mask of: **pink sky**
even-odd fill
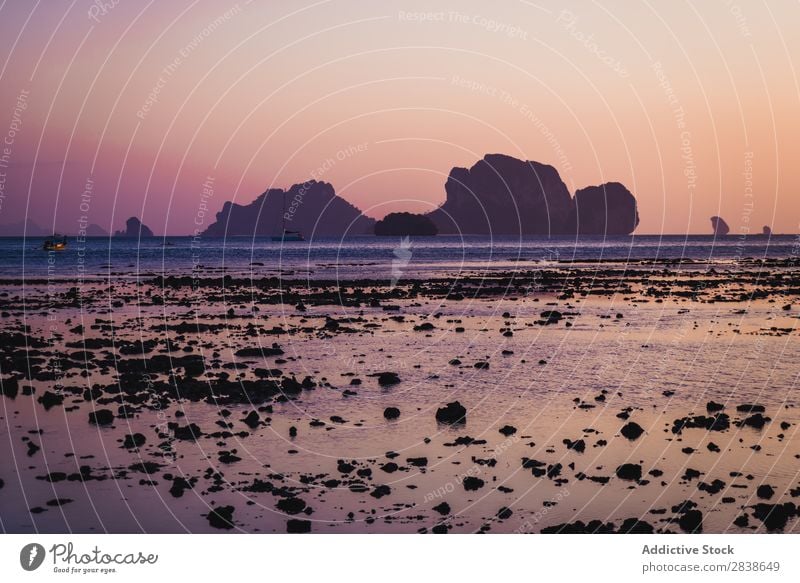
[[[209,223],[226,199],[246,204],[268,187],[286,187],[312,177],[331,182],[341,196],[376,218],[394,210],[428,211],[444,201],[444,180],[452,166],[469,166],[490,151],[555,165],[570,190],[607,181],[623,181],[638,197],[641,220],[638,233],[708,233],[710,215],[723,215],[735,233],[769,224],[778,232],[800,231],[799,83],[792,55],[800,55],[800,4],[791,1],[682,3],[470,1],[394,3],[342,0],[316,2],[130,1],[5,0],[0,13],[0,223],[18,222],[28,216],[45,229],[75,230],[81,214],[106,229],[119,228],[127,217],[138,214],[156,233],[189,234],[198,223]],[[203,217],[202,192],[210,176],[214,194]]]

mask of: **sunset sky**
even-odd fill
[[[498,152],[553,165],[571,190],[608,181],[622,181],[637,196],[641,221],[637,233],[709,233],[711,214],[725,217],[733,234],[771,224],[775,232],[800,231],[800,81],[792,57],[800,54],[800,39],[793,24],[800,21],[800,3],[793,1],[624,2],[470,1],[377,2],[364,0],[294,1],[0,0],[0,224],[32,219],[43,228],[74,232],[82,215],[107,230],[121,227],[127,217],[137,214],[158,234],[190,234],[199,222],[206,227],[227,199],[246,204],[269,187],[286,187],[313,177],[332,183],[340,195],[375,218],[395,210],[429,211],[444,201],[444,180],[452,166],[470,166],[486,153]],[[204,183],[213,185],[207,213],[202,207]]]

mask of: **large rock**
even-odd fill
[[[337,195],[330,183],[311,181],[294,185],[286,191],[279,189],[269,189],[249,204],[242,205],[228,201],[216,216],[216,220],[202,234],[211,237],[240,236],[278,236],[282,234],[284,227],[288,230],[300,232],[307,240],[320,237],[340,237],[346,234],[369,234],[373,233],[374,219],[362,214],[360,210]]]
[[[564,233],[572,208],[570,193],[554,167],[533,161],[525,161],[501,154],[488,154],[469,169],[456,167],[452,169],[445,185],[447,199],[441,207],[429,214],[441,233],[533,235],[551,235]]]
[[[154,237],[154,233],[136,217],[132,217],[127,220],[125,229],[116,231],[113,236],[120,237],[126,237],[145,238]]]
[[[405,212],[399,212],[395,213],[391,213],[375,224],[374,230],[374,234],[380,236],[433,236],[437,234],[438,230],[436,226],[428,216]]]
[[[640,224],[635,196],[620,183],[612,182],[579,190],[573,199],[555,167],[532,161],[525,161],[501,154],[488,154],[469,169],[456,167],[452,169],[446,183],[446,201],[429,215],[442,234],[541,235],[548,236],[569,234],[598,235],[628,235]]]
[[[569,222],[569,230],[584,235],[629,235],[635,230],[639,223],[639,219],[636,199],[630,191],[623,185],[617,182],[611,182],[596,186],[590,186],[577,191],[574,200],[574,207]]]

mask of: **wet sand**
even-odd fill
[[[688,261],[617,263],[557,263],[521,272],[463,273],[392,285],[367,279],[346,281],[206,275],[99,280],[4,279],[0,284],[2,318],[0,524],[4,532],[656,532],[797,532],[800,457],[796,400],[800,278],[791,261],[742,261],[710,265]]]

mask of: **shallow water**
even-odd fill
[[[162,306],[149,304],[138,287],[138,302],[96,302],[81,309],[60,305],[48,311],[24,312],[33,337],[52,338],[56,347],[85,337],[108,336],[102,328],[112,321],[115,340],[169,339],[174,356],[198,352],[218,367],[230,362],[251,362],[241,373],[249,378],[254,367],[275,367],[275,359],[237,358],[232,353],[241,347],[279,343],[285,351],[279,366],[284,375],[311,376],[319,385],[284,403],[274,403],[269,423],[246,436],[182,441],[158,436],[167,421],[194,422],[207,433],[216,430],[222,406],[184,401],[160,409],[146,408],[127,420],[118,417],[112,427],[97,427],[86,422],[93,405],[79,395],[66,398],[66,406],[45,411],[31,396],[1,397],[0,452],[5,487],[0,493],[2,528],[9,532],[197,532],[213,530],[205,516],[210,506],[234,505],[236,529],[251,532],[285,532],[288,518],[310,519],[312,532],[415,532],[444,523],[452,532],[534,532],[564,522],[640,518],[658,529],[677,531],[670,506],[692,499],[704,513],[704,532],[750,532],[732,523],[758,501],[754,490],[763,483],[775,487],[772,503],[791,499],[790,490],[798,488],[798,428],[796,312],[769,298],[742,303],[690,301],[674,297],[656,304],[635,293],[563,300],[545,293],[458,302],[425,297],[396,301],[400,311],[385,311],[380,307],[309,306],[305,313],[285,304],[253,306],[196,295],[184,306],[179,291]],[[763,429],[732,426],[725,432],[686,429],[678,436],[670,430],[676,418],[703,414],[710,399],[724,404],[732,422],[748,417],[735,407],[746,402],[764,405],[771,420]],[[113,384],[113,375],[77,367],[60,380],[68,387]],[[465,425],[448,426],[436,423],[435,409],[457,399],[469,410]],[[108,480],[47,482],[35,478],[54,471],[75,472],[86,463]],[[207,334],[163,332],[163,325],[196,321],[226,324],[223,330]],[[524,457],[564,466],[557,478],[536,477],[521,465]],[[302,499],[314,512],[288,515],[275,506],[288,492]],[[633,442],[619,435],[623,408],[647,433]],[[621,463],[641,463],[646,483],[621,480],[613,475]],[[199,478],[193,489],[175,499],[167,474]],[[227,404],[234,433],[249,429],[240,421],[254,407]],[[358,319],[352,332],[325,332],[328,317]],[[138,453],[120,448],[125,434],[142,432],[148,440]],[[164,464],[152,476],[124,470],[139,460]],[[560,309],[567,317],[555,325],[537,325],[544,309]],[[370,373],[396,371],[402,382],[382,388]],[[256,478],[271,482],[277,490],[259,493],[240,490]],[[359,477],[366,491],[351,491],[346,479],[367,468],[372,474]],[[401,469],[389,474],[380,469],[392,450]],[[392,405],[402,410],[399,420],[386,421],[382,411]],[[562,440],[585,439],[584,453],[568,449]],[[699,483],[726,482],[718,493],[699,491]],[[466,475],[484,480],[479,490],[464,490]],[[464,436],[485,440],[486,444],[447,445]],[[234,451],[241,461],[220,463],[219,451]],[[338,460],[350,460],[356,467],[345,476],[337,469]],[[389,486],[391,493],[379,498],[370,495],[379,484]],[[38,397],[55,383],[32,381]],[[276,325],[291,332],[277,337],[262,333]],[[444,500],[451,508],[446,518],[432,509]],[[29,458],[25,437],[43,446]],[[410,466],[407,458],[427,457],[425,468]],[[44,504],[55,497],[73,500],[57,508]],[[688,467],[703,472],[697,479],[682,479]],[[497,431],[506,424],[518,428],[509,438]],[[414,331],[413,325],[432,321],[432,331]],[[44,289],[35,287],[27,289],[28,302]],[[503,520],[495,516],[504,506],[513,512]],[[244,333],[252,323],[260,331],[255,338]],[[329,478],[344,480],[338,487],[322,485]],[[587,477],[609,477],[607,485],[594,482]],[[718,454],[706,448],[711,440],[722,450]],[[489,369],[473,367],[477,361],[489,362]],[[69,332],[81,321],[86,332]],[[653,468],[664,472],[660,477],[646,475]],[[324,420],[325,426],[309,426],[313,419]],[[784,530],[800,529],[795,519]],[[751,515],[750,526],[764,528]]]

